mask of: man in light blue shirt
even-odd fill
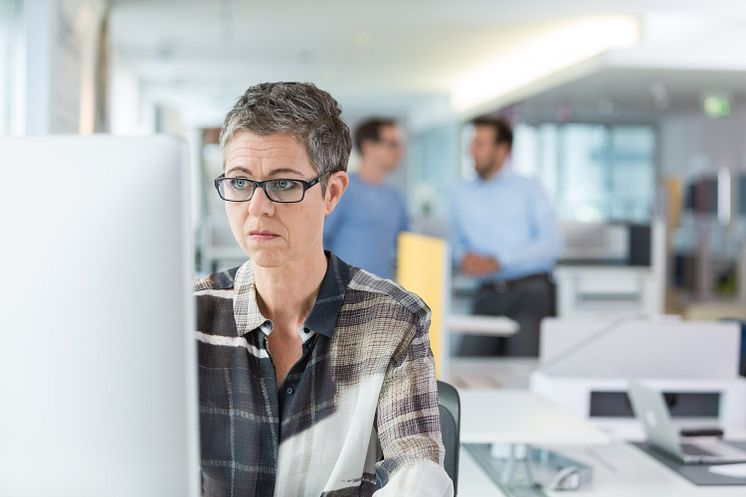
[[[463,273],[479,280],[480,286],[473,310],[474,314],[507,316],[518,322],[520,329],[516,335],[503,340],[492,337],[465,336],[462,342],[461,353],[465,355],[492,355],[537,356],[539,348],[539,327],[541,319],[551,314],[554,307],[554,293],[550,275],[562,246],[562,239],[556,215],[540,184],[532,179],[518,176],[505,167],[511,151],[513,134],[510,125],[502,119],[479,118],[473,122],[475,133],[470,148],[478,178],[457,186],[453,195],[451,225],[452,249],[455,263]]]
[[[408,229],[408,219],[404,198],[396,188],[384,182],[387,175],[400,166],[404,151],[403,133],[394,120],[383,118],[370,118],[361,123],[355,130],[355,145],[361,157],[359,172],[349,174],[349,184],[335,210],[326,218],[324,228],[324,246],[348,263],[388,279],[395,279],[395,274],[398,234]]]

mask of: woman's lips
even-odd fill
[[[266,241],[274,239],[279,236],[269,231],[261,230],[256,231],[252,231],[248,234],[252,240],[261,241]]]

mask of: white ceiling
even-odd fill
[[[730,100],[734,107],[746,107],[746,71],[668,69],[617,67],[609,66],[516,103],[511,109],[518,121],[538,123],[559,120],[567,120],[593,122],[620,122],[653,123],[677,113],[701,112],[702,97],[709,95],[724,96]]]
[[[624,0],[614,1],[586,0],[525,0],[521,2],[486,0],[437,1],[427,0],[361,2],[353,0],[334,0],[267,2],[228,0],[115,0],[112,7],[111,24],[112,55],[117,64],[127,69],[150,97],[183,109],[203,109],[196,113],[209,122],[212,108],[215,116],[223,115],[239,93],[254,82],[277,80],[310,80],[335,95],[347,109],[359,113],[377,110],[402,115],[431,102],[441,103],[459,77],[489,62],[497,54],[557,22],[580,16],[618,14],[648,16],[702,16],[701,0]],[[709,0],[706,12],[717,12],[718,16],[746,17],[746,1]],[[617,86],[619,81],[613,74],[593,79],[594,91]],[[674,35],[687,38],[685,30]],[[699,85],[693,78],[686,84]],[[674,88],[679,79],[671,79]]]

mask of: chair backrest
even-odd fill
[[[438,380],[437,384],[440,421],[441,425],[442,438],[445,449],[445,460],[444,465],[447,473],[453,482],[454,496],[457,495],[457,487],[460,445],[460,401],[458,392],[454,387],[447,383]]]

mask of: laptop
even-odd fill
[[[187,151],[184,142],[169,137],[117,138],[102,135],[90,137],[61,136],[0,139],[0,211],[2,276],[0,287],[0,496],[51,497],[196,497],[200,492],[196,348],[193,334],[191,212]]]
[[[660,392],[644,385],[638,381],[630,380],[628,393],[636,417],[643,425],[647,438],[648,443],[658,450],[685,464],[721,464],[741,462],[746,462],[746,452],[715,437],[688,439],[682,440],[673,424],[663,396]]]

